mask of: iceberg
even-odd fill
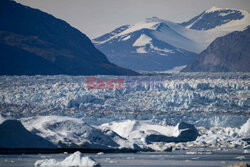
[[[241,135],[245,137],[250,137],[250,117],[247,122],[243,125],[242,126],[239,132],[240,134]]]
[[[83,121],[83,120],[66,116],[38,116],[34,117],[22,118],[21,120],[23,124],[27,129],[36,134],[50,141],[59,147],[67,148],[70,147],[78,148],[76,147],[87,148],[109,149],[126,148],[140,150],[140,147],[124,138],[119,135],[111,130],[100,127],[95,127],[88,124]]]
[[[16,120],[6,120],[1,124],[0,125],[0,148],[56,148],[56,146],[47,140],[39,136],[32,133],[25,128],[20,121]]]
[[[62,161],[58,161],[54,159],[51,159],[37,160],[34,164],[35,167],[52,167],[50,166],[57,167],[70,167],[74,166],[81,167],[100,167],[100,164],[98,163],[93,159],[89,157],[83,155],[81,152],[78,151],[67,157]]]

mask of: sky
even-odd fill
[[[186,21],[206,10],[214,6],[222,8],[242,9],[250,12],[250,0],[15,0],[18,2],[33,8],[37,8],[43,11],[51,14],[56,17],[64,20],[85,34],[91,39],[100,36],[113,30],[114,29],[126,24],[133,24],[142,21],[146,18],[154,16],[176,22],[181,22]]]

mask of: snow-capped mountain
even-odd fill
[[[212,7],[212,8],[203,12],[199,15],[186,22],[180,23],[187,28],[188,28],[196,30],[206,30],[219,29],[217,28],[223,29],[229,31],[242,30],[249,25],[250,17],[249,18],[249,13],[247,11],[234,9],[222,8]]]
[[[106,54],[106,55],[111,62],[120,66],[136,70],[155,71],[162,71],[184,66],[197,54],[206,49],[212,41],[218,37],[223,36],[233,31],[243,31],[250,23],[249,13],[243,10],[223,9],[212,7],[212,8],[191,19],[190,21],[179,24],[169,21],[160,19],[156,17],[146,19],[145,21],[137,23],[133,25],[125,25],[118,28],[113,31],[95,39],[93,41],[96,47]]]
[[[114,63],[121,66],[136,70],[156,71],[160,71],[169,69],[173,68],[177,66],[181,66],[186,65],[189,60],[193,58],[196,54],[193,52],[198,52],[202,50],[200,45],[195,41],[185,36],[185,28],[177,24],[173,23],[169,21],[162,20],[156,17],[152,17],[154,18],[149,18],[142,22],[132,25],[125,25],[118,28],[113,31],[95,39],[94,40],[96,47],[106,54],[109,60]],[[187,31],[193,31],[192,29]]]

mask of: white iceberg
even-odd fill
[[[243,125],[242,126],[239,132],[241,136],[248,137],[250,137],[250,119],[248,119],[248,121]]]
[[[72,143],[74,147],[79,147],[83,146],[85,147],[92,148],[96,146],[99,148],[105,148],[109,147],[116,148],[120,146],[118,142],[117,144],[112,137],[105,134],[99,129],[89,125],[80,119],[63,116],[39,116],[26,118],[21,119],[24,126],[30,131],[36,134],[45,138],[55,144],[62,147],[71,147],[67,143]],[[67,146],[62,145],[66,143]],[[87,145],[87,143],[91,143]]]
[[[64,166],[65,167],[75,166],[80,167],[96,167],[101,165],[98,163],[93,159],[89,157],[84,156],[81,152],[78,151],[67,157],[62,161],[58,161],[54,159],[49,159],[39,160],[35,162],[34,166],[37,167],[50,167],[48,166],[60,167]]]

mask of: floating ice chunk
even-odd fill
[[[240,156],[236,157],[236,159],[242,160],[245,159],[245,156]]]
[[[66,166],[85,166],[89,167],[96,166],[100,166],[96,161],[89,157],[85,157],[81,152],[78,151],[73,154],[69,156],[59,163],[61,163],[61,165]]]
[[[36,167],[44,167],[55,166],[59,166],[58,162],[54,159],[45,159],[43,160],[37,160],[34,165]]]
[[[96,154],[98,155],[104,155],[104,153],[103,152],[99,152],[99,153]]]
[[[241,127],[240,132],[239,132],[241,136],[247,137],[250,136],[250,117],[247,122]]]
[[[247,149],[242,152],[246,154],[250,153],[250,150],[248,149]]]
[[[246,145],[248,146],[243,147],[243,149],[247,149],[250,150],[250,145]]]
[[[89,157],[85,157],[81,152],[78,151],[67,157],[62,161],[58,161],[54,159],[51,159],[39,160],[35,162],[34,166],[39,167],[46,167],[53,166],[55,167],[60,166],[68,167],[72,166],[87,167],[96,167],[101,165],[96,162],[96,161]]]

